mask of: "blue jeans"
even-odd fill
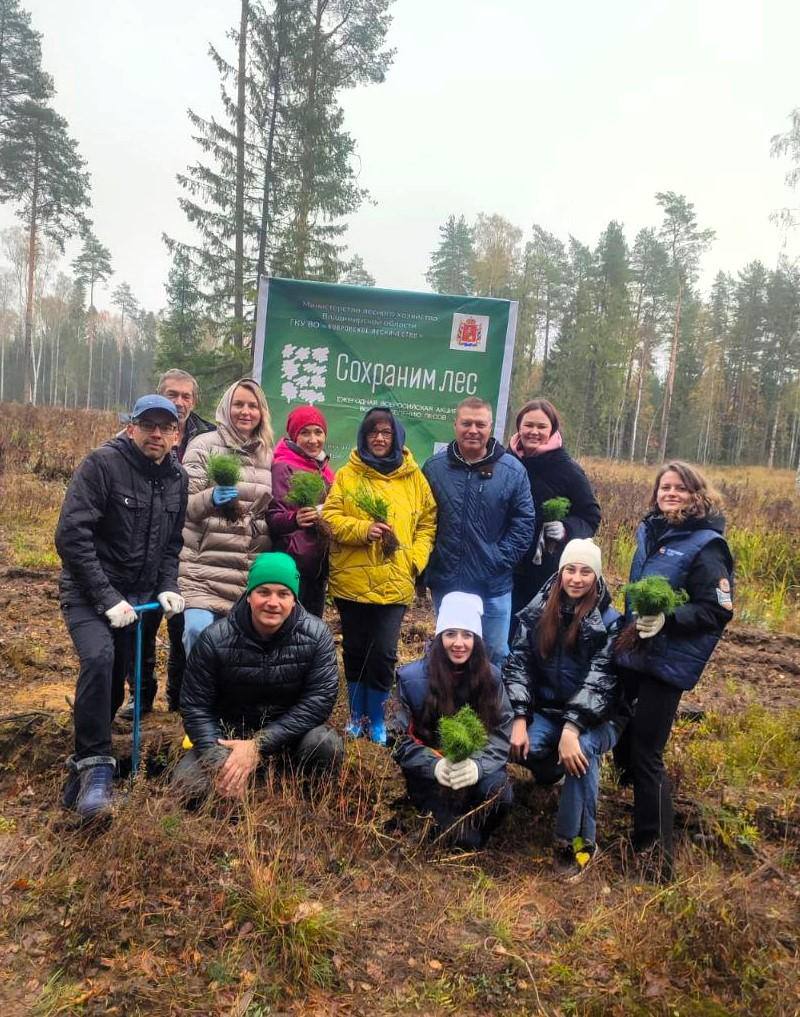
[[[508,635],[511,617],[512,593],[510,589],[507,593],[494,597],[483,598],[482,636],[490,661],[501,669],[509,652]],[[438,615],[441,601],[446,593],[452,591],[431,590],[435,613]]]
[[[555,832],[557,839],[569,841],[578,836],[591,843],[596,843],[596,814],[599,784],[600,757],[614,747],[619,736],[617,728],[611,722],[605,722],[582,733],[579,737],[581,749],[588,762],[588,771],[581,777],[574,777],[567,773],[560,797]],[[564,722],[536,712],[527,733],[530,743],[528,760],[541,758],[552,753],[558,746]]]
[[[205,628],[223,616],[205,609],[197,608],[187,608],[184,612],[184,620],[183,643],[187,661],[191,650],[196,640]]]

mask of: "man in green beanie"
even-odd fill
[[[298,771],[336,774],[343,758],[342,738],[325,723],[332,711],[338,690],[338,670],[333,638],[324,621],[306,612],[297,600],[300,576],[293,558],[283,553],[264,553],[258,556],[250,569],[246,591],[227,616],[202,631],[190,653],[181,694],[181,711],[185,729],[193,745],[176,767],[174,781],[184,797],[198,799],[214,786],[221,795],[241,798],[258,767],[270,756],[281,755]]]

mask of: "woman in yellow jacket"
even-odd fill
[[[348,463],[339,470],[321,514],[332,530],[329,588],[341,618],[345,674],[347,678],[350,716],[347,732],[355,738],[366,734],[375,742],[386,744],[384,709],[393,683],[400,629],[405,609],[413,600],[415,580],[426,566],[435,538],[437,509],[428,483],[405,443],[405,429],[388,408],[376,406],[365,415]],[[389,504],[388,523],[376,522],[363,507],[365,496],[383,498]],[[399,546],[392,550],[392,534]]]

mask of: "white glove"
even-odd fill
[[[664,627],[666,619],[664,613],[660,613],[656,615],[646,616],[640,616],[636,618],[636,626],[638,634],[641,639],[646,639],[654,637]]]
[[[468,758],[460,762],[451,764],[450,773],[450,785],[455,791],[476,784],[479,778],[479,769],[477,764],[472,758]]]
[[[175,615],[183,612],[185,608],[185,601],[183,597],[176,593],[167,591],[159,594],[157,599],[163,610],[166,618],[168,619]]]
[[[444,757],[437,761],[434,771],[434,777],[442,786],[451,787],[450,774],[452,765],[450,761]]]
[[[566,535],[565,527],[561,521],[550,521],[544,523],[542,528],[545,538],[558,542],[563,540]]]
[[[137,619],[134,609],[126,600],[122,600],[106,611],[105,614],[112,628],[121,628],[135,623]]]

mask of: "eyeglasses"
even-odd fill
[[[154,433],[157,429],[162,434],[173,434],[177,429],[177,424],[173,423],[161,424],[152,421],[144,420],[136,420],[132,423],[146,433]]]
[[[390,429],[379,429],[368,432],[368,437],[372,438],[379,437],[390,439],[393,437],[393,431]]]

